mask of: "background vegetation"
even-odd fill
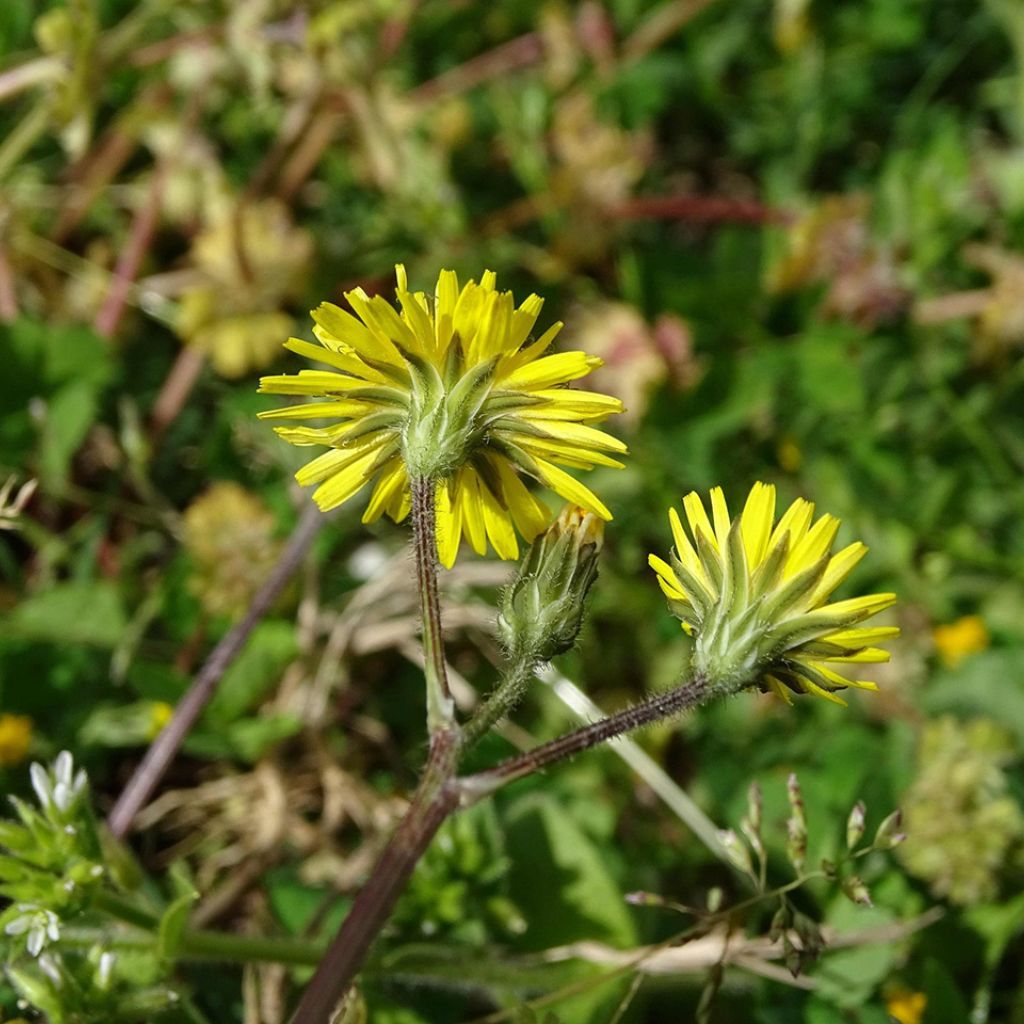
[[[786,776],[799,773],[808,810],[811,861],[838,850],[851,804],[865,799],[870,830],[896,805],[904,809],[907,843],[861,863],[875,905],[860,908],[815,882],[793,896],[834,947],[794,978],[771,954],[732,961],[713,931],[655,972],[621,970],[622,951],[672,936],[691,923],[667,906],[626,904],[637,889],[688,906],[743,903],[751,889],[678,818],[653,781],[606,749],[503,793],[444,832],[414,880],[363,988],[372,1022],[466,1021],[503,1007],[523,1020],[672,1022],[702,1019],[777,1024],[1024,1022],[1021,758],[1024,737],[1024,8],[1011,0],[691,0],[486,3],[431,0],[6,1],[0,13],[0,481],[13,475],[0,535],[0,762],[7,791],[27,791],[27,761],[68,748],[89,768],[101,814],[107,810],[209,649],[242,614],[309,499],[290,480],[302,457],[255,420],[259,372],[298,368],[279,344],[309,331],[308,308],[357,284],[389,293],[396,260],[425,288],[444,265],[546,296],[544,321],[567,320],[566,343],[604,356],[598,387],[627,401],[628,469],[591,478],[615,513],[586,630],[557,668],[606,709],[673,679],[685,642],[646,569],[646,553],[668,547],[665,508],[718,482],[736,502],[757,478],[816,501],[872,547],[856,584],[899,593],[902,637],[874,695],[854,694],[850,709],[748,696],[640,736],[638,743],[717,824],[738,827],[752,779],[763,786],[770,878],[785,883]],[[235,931],[329,937],[399,813],[424,752],[415,606],[403,529],[360,526],[358,507],[337,514],[232,668],[132,839],[146,869],[196,887],[198,921]],[[509,568],[467,556],[446,579],[451,658],[465,703],[493,677],[492,599]],[[192,997],[182,1019],[279,1023],[301,969],[182,967],[175,982]],[[540,683],[514,727],[491,739],[488,756],[554,732],[574,716],[555,690]],[[768,934],[772,908],[758,905],[732,921],[751,936]],[[498,958],[563,948],[516,973]],[[0,987],[0,1005],[16,1016],[14,989]]]

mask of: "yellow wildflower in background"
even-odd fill
[[[151,740],[155,739],[170,721],[174,713],[174,708],[171,704],[161,701],[153,701],[149,708],[149,721],[147,731],[147,738]]]
[[[775,523],[776,488],[758,482],[751,490],[741,515],[731,519],[721,487],[711,489],[711,518],[697,493],[692,491],[682,502],[693,540],[692,544],[675,509],[668,512],[675,545],[668,562],[653,554],[649,560],[672,610],[695,641],[695,668],[714,684],[735,688],[755,683],[790,702],[789,691],[807,693],[844,705],[834,691],[848,687],[876,690],[874,682],[848,679],[837,670],[848,664],[887,662],[889,654],[875,644],[899,635],[896,627],[850,628],[895,603],[895,595],[886,592],[829,604],[830,597],[868,551],[858,541],[830,555],[840,521],[827,513],[814,521],[814,504],[798,498]]]
[[[273,514],[257,496],[234,482],[217,482],[193,501],[184,514],[184,545],[196,569],[189,582],[190,588],[209,614],[236,617],[244,613],[256,591],[263,583],[278,557],[280,544],[273,536],[276,524]]]
[[[921,1024],[928,1000],[925,993],[906,990],[898,990],[886,997],[886,1009],[891,1018],[898,1024]]]
[[[989,645],[990,636],[983,619],[976,615],[969,615],[961,618],[952,623],[935,627],[932,634],[934,645],[943,663],[952,668],[957,666],[969,655],[985,650]]]
[[[0,766],[15,766],[24,760],[30,748],[32,736],[32,719],[26,716],[6,713],[0,715]]]
[[[360,288],[345,295],[357,316],[327,302],[312,312],[318,344],[290,338],[286,348],[331,368],[262,378],[261,392],[316,397],[319,401],[261,413],[265,419],[323,419],[330,425],[277,427],[276,431],[289,443],[328,448],[295,475],[301,485],[319,484],[313,496],[323,511],[341,505],[373,480],[374,485],[363,520],[370,523],[386,513],[399,522],[409,513],[411,477],[437,481],[437,538],[441,562],[451,567],[463,534],[481,555],[489,543],[502,559],[518,557],[516,532],[529,541],[548,525],[549,511],[524,485],[521,474],[534,479],[567,500],[607,520],[612,516],[601,500],[562,468],[622,467],[609,453],[624,453],[623,442],[589,425],[623,409],[618,398],[565,387],[600,365],[600,360],[583,352],[547,353],[562,324],[556,322],[535,340],[530,337],[544,301],[534,294],[515,308],[511,292],[498,292],[492,271],[461,286],[454,271],[441,271],[433,298],[409,291],[404,267],[397,268],[399,312],[381,296],[370,297]]]

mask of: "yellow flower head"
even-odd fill
[[[683,502],[690,538],[674,508],[668,512],[675,545],[668,562],[652,554],[649,560],[672,610],[695,640],[695,668],[715,684],[734,689],[755,684],[790,701],[789,691],[809,693],[844,705],[834,691],[851,686],[875,691],[876,683],[845,678],[836,668],[845,664],[887,662],[889,654],[875,645],[899,634],[896,627],[850,628],[895,603],[894,594],[877,594],[829,604],[829,598],[868,551],[859,541],[830,554],[840,521],[827,514],[814,521],[814,504],[798,498],[775,523],[775,487],[758,482],[751,490],[741,515],[731,519],[721,488],[711,490],[711,518],[697,493],[692,491]]]
[[[926,993],[900,989],[890,994],[886,999],[886,1009],[890,1017],[899,1024],[921,1024],[928,1000]]]
[[[30,747],[32,736],[32,719],[26,716],[5,713],[0,715],[0,766],[13,766],[23,761],[27,755]]]
[[[289,443],[328,448],[295,474],[300,484],[319,484],[313,496],[323,511],[341,505],[371,481],[375,483],[362,521],[370,523],[386,513],[399,522],[409,513],[411,478],[428,478],[437,481],[437,540],[442,563],[453,564],[462,534],[481,555],[489,543],[502,559],[518,558],[516,530],[529,541],[548,525],[548,510],[526,487],[519,474],[535,479],[569,501],[607,520],[612,516],[596,496],[562,468],[622,467],[609,453],[624,453],[625,444],[589,424],[623,410],[618,398],[565,387],[601,364],[583,352],[546,353],[562,325],[557,322],[535,340],[530,337],[543,303],[535,294],[515,308],[511,292],[498,292],[492,271],[461,286],[454,271],[441,271],[433,298],[409,291],[403,266],[397,267],[398,311],[381,296],[369,297],[361,288],[345,294],[356,316],[326,302],[312,313],[317,344],[291,338],[284,347],[330,368],[262,378],[261,392],[315,397],[321,400],[262,413],[264,419],[328,420],[326,427],[294,426],[274,428]]]
[[[983,619],[976,615],[968,615],[948,624],[935,627],[932,634],[934,645],[944,664],[952,668],[957,666],[966,658],[987,648],[990,640],[988,631]]]

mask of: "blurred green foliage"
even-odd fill
[[[847,710],[745,697],[641,736],[642,745],[716,822],[739,822],[751,778],[764,783],[766,823],[785,820],[785,776],[799,771],[810,823],[809,859],[834,856],[852,802],[866,800],[870,821],[904,803],[910,834],[903,861],[871,856],[861,865],[875,908],[856,907],[811,885],[793,899],[838,934],[895,926],[887,940],[835,949],[798,979],[726,970],[706,1019],[779,1024],[1020,1022],[1024,1017],[1020,759],[1024,734],[1024,16],[1012,0],[582,0],[483,5],[430,0],[5,1],[0,16],[0,473],[39,487],[0,535],[0,714],[30,718],[0,722],[0,772],[8,791],[26,791],[26,760],[69,748],[87,767],[104,811],[205,654],[241,612],[307,500],[289,482],[298,457],[253,418],[260,369],[296,369],[272,339],[310,330],[306,310],[356,284],[387,292],[396,259],[422,287],[445,265],[544,294],[547,320],[566,319],[566,344],[603,355],[600,388],[628,399],[628,469],[591,478],[614,512],[582,642],[559,665],[607,708],[675,678],[684,642],[645,566],[669,541],[664,509],[688,490],[720,484],[737,500],[757,478],[816,501],[871,547],[854,586],[899,592],[902,637],[877,696],[858,695]],[[398,583],[373,595],[374,572],[402,566],[403,530],[383,523],[369,534],[348,509],[332,520],[294,584],[254,634],[176,763],[137,847],[155,875],[172,863],[197,880],[210,920],[227,929],[328,937],[379,848],[424,751],[419,673],[409,656],[414,598]],[[591,979],[586,991],[520,1012],[523,1021],[693,1020],[709,966],[642,981],[529,956],[584,940],[624,949],[673,935],[675,917],[622,899],[637,888],[697,907],[716,886],[735,904],[750,893],[611,752],[601,751],[500,795],[494,810],[456,820],[427,857],[364,981],[369,1018],[383,1024],[467,1020]],[[191,968],[177,980],[193,994],[183,1019],[274,1023],[301,970]],[[494,647],[481,607],[499,577],[455,573],[449,593],[452,660],[471,685],[487,689]],[[538,738],[569,722],[567,710],[541,686],[518,720]],[[946,915],[920,932],[899,927],[938,902]],[[201,499],[221,494],[222,550]],[[784,842],[766,828],[771,866],[785,857]],[[744,921],[752,933],[770,928],[758,907]],[[492,736],[479,756],[506,752],[509,740]],[[933,634],[969,616],[983,628]]]

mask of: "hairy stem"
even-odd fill
[[[433,735],[429,759],[423,778],[406,814],[360,893],[304,993],[290,1024],[327,1024],[337,1005],[355,979],[374,941],[384,926],[415,868],[439,828],[458,805],[458,794],[453,779],[459,744],[454,730],[442,730]]]
[[[536,658],[526,656],[521,656],[514,659],[507,672],[498,685],[463,728],[463,746],[467,749],[481,739],[499,719],[505,716],[520,702],[537,666]]]
[[[412,504],[412,519],[416,569],[421,608],[427,696],[427,718],[429,731],[432,737],[441,731],[454,729],[454,706],[448,682],[443,640],[437,578],[438,565],[435,512],[435,487],[432,479],[418,478],[411,482]]]
[[[549,742],[506,760],[493,768],[461,779],[459,785],[465,806],[476,802],[509,782],[539,771],[625,733],[691,709],[714,695],[715,691],[702,676],[695,676],[687,682],[665,693],[657,694],[596,722],[569,732]]]

